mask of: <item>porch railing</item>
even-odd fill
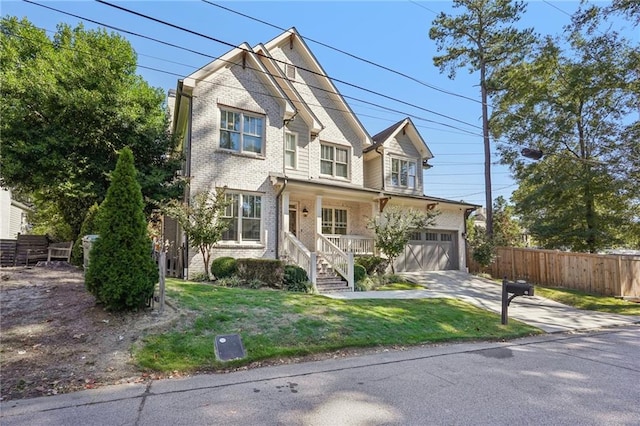
[[[352,252],[347,253],[342,250],[325,236],[321,234],[317,234],[317,250],[329,263],[333,269],[346,279],[349,287],[353,291],[354,289],[354,261]]]
[[[325,234],[325,237],[344,252],[348,253],[374,255],[374,239],[366,236],[333,234],[329,235]]]
[[[309,251],[294,235],[287,231],[284,232],[284,251],[288,261],[303,268],[306,271],[310,281],[315,286],[316,284],[316,275],[317,271],[316,254]]]

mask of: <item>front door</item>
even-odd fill
[[[295,236],[298,237],[298,216],[297,205],[295,204],[290,204],[289,207],[289,232]]]

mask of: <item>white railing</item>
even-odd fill
[[[315,287],[316,283],[316,275],[317,269],[316,258],[316,254],[309,251],[294,235],[287,231],[284,231],[284,242],[283,247],[285,256],[289,262],[301,267],[306,271],[310,281]]]
[[[335,244],[322,234],[317,234],[317,250],[329,263],[332,268],[346,279],[349,287],[353,292],[354,288],[354,267],[353,252],[346,253]]]
[[[326,238],[343,251],[347,253],[374,255],[374,239],[366,236],[333,234],[331,235],[325,235]]]

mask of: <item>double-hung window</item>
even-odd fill
[[[264,117],[243,112],[228,110],[221,110],[220,129],[220,148],[240,152],[247,152],[257,154],[262,154],[264,146],[263,140],[264,126]]]
[[[347,210],[343,209],[323,208],[322,211],[322,234],[332,234],[347,235]]]
[[[416,188],[416,162],[392,158],[391,182],[393,186],[412,189]]]
[[[335,177],[348,178],[349,166],[348,168],[349,151],[348,149],[330,145],[321,144],[321,174]]]
[[[223,234],[222,241],[247,242],[259,242],[261,233],[261,211],[262,197],[258,195],[237,193],[232,194],[225,194],[226,199],[231,201],[224,211],[223,218],[228,222],[228,228]]]
[[[287,132],[285,135],[285,167],[294,169],[297,168],[297,134]]]

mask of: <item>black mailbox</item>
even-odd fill
[[[508,307],[512,300],[517,296],[534,296],[534,286],[522,281],[510,282],[505,278],[502,283],[502,303],[501,322],[506,325],[508,322]]]
[[[526,283],[520,282],[510,282],[506,283],[506,293],[510,293],[516,296],[534,296],[534,286]]]

